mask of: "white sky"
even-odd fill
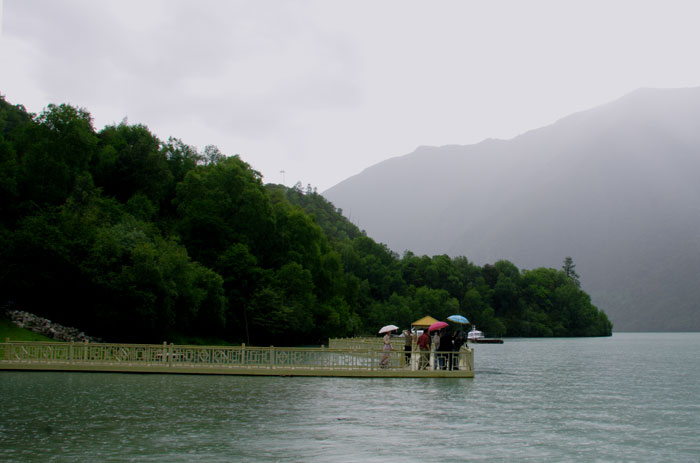
[[[487,138],[509,138],[576,112],[613,100],[640,87],[700,87],[700,1],[533,0],[433,1],[389,0],[285,0],[219,1],[197,0],[0,0],[0,91],[8,101],[39,113],[48,103],[68,103],[89,109],[98,130],[127,116],[129,123],[145,123],[162,141],[172,135],[200,148],[214,143],[226,154],[237,154],[263,174],[265,182],[311,185],[322,191],[380,161],[410,152],[420,145],[471,144]]]

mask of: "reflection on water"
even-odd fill
[[[477,345],[475,379],[301,378],[0,372],[0,462],[144,461],[164,462],[293,461],[494,461],[700,461],[700,390],[699,334],[617,334],[612,338],[529,340],[507,340],[504,345]]]

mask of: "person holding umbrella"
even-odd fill
[[[444,328],[448,326],[448,324],[439,320],[438,322],[432,324],[428,329],[429,332],[433,332],[434,334],[432,339],[432,343],[436,352],[440,350],[441,337],[439,331]],[[441,354],[435,353],[435,369],[442,368],[443,358]]]
[[[466,332],[462,328],[462,326],[469,323],[468,319],[461,315],[450,315],[447,319],[452,322],[458,324],[453,339],[453,348],[455,353],[453,359],[454,361],[453,368],[457,370],[459,369],[459,352],[461,348],[467,341],[467,336]]]
[[[394,325],[386,325],[379,330],[379,334],[384,334],[383,341],[383,351],[384,353],[381,360],[380,365],[381,368],[386,368],[389,366],[391,353],[391,332],[399,328]]]
[[[381,366],[384,368],[388,367],[390,361],[391,343],[391,337],[388,331],[383,338],[383,347],[384,355],[382,359]]]

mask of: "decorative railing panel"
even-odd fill
[[[334,349],[381,349],[383,346],[383,337],[376,336],[378,337],[364,337],[342,338],[329,338],[329,348]],[[398,337],[392,337],[391,343],[393,349],[403,349],[405,344],[405,338],[396,336]],[[415,345],[415,337],[413,340],[413,345]]]
[[[155,345],[33,342],[0,342],[0,363],[26,363],[86,365],[118,365],[191,368],[268,369],[372,370],[389,369],[417,370],[426,367],[431,369],[438,365],[437,357],[434,352],[422,353],[414,350],[407,356],[403,349],[395,349],[386,353],[376,346],[345,348],[293,348],[234,346],[219,347],[205,346],[176,346],[171,344]],[[448,354],[460,370],[473,371],[473,351],[463,348],[460,352]]]

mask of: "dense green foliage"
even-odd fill
[[[368,237],[314,190],[262,184],[262,176],[237,156],[225,157],[212,145],[200,152],[176,139],[161,141],[142,125],[113,124],[96,133],[89,112],[66,105],[50,105],[41,115],[33,115],[2,100],[0,107],[0,305],[11,301],[18,307],[109,340],[148,342],[200,338],[273,345],[318,343],[328,337],[375,333],[380,326],[391,323],[404,327],[427,313],[441,320],[454,313],[464,314],[484,331],[511,336],[584,336],[609,335],[612,327],[605,314],[593,307],[587,294],[563,271],[545,268],[521,272],[507,260],[479,267],[462,257],[398,255]]]

